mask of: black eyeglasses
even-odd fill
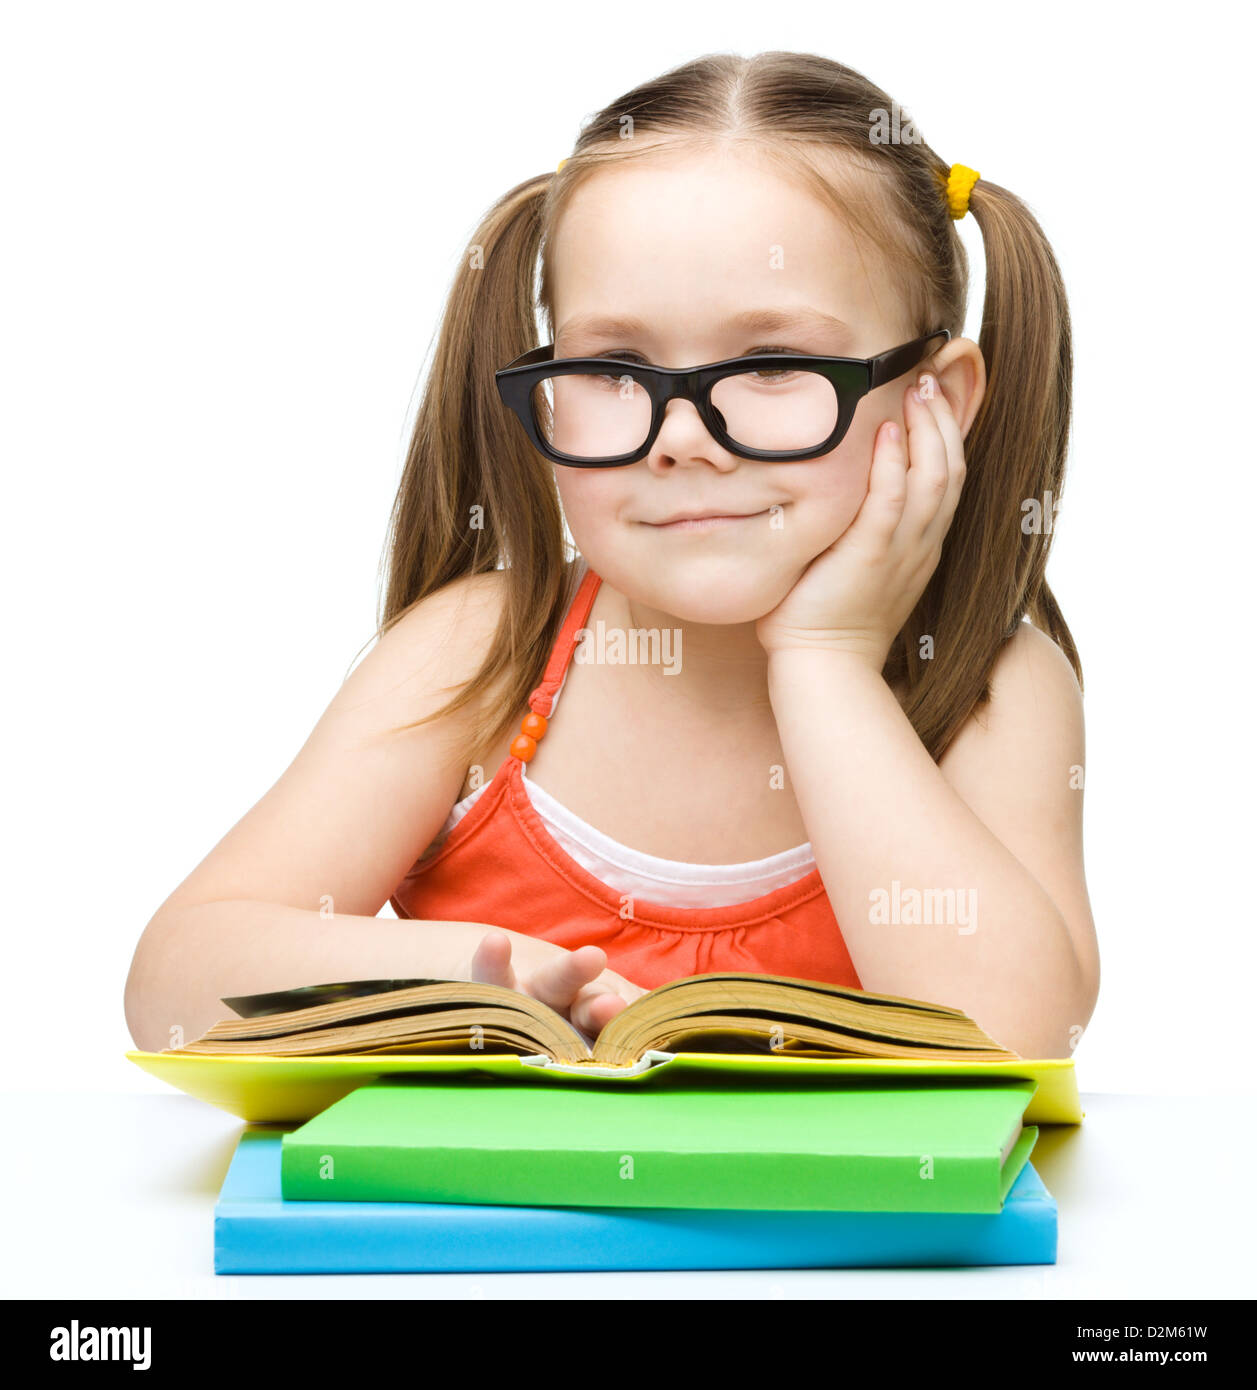
[[[553,359],[553,344],[527,352],[494,374],[502,401],[518,416],[535,448],[551,461],[571,467],[593,468],[629,465],[647,456],[659,433],[667,404],[677,398],[692,401],[711,436],[726,450],[751,461],[794,461],[821,457],[836,448],[850,426],[860,400],[872,390],[908,372],[951,337],[945,328],[869,359],[778,353],[752,354],[694,368],[665,368],[605,357]]]

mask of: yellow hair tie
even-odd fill
[[[946,180],[945,194],[951,218],[959,220],[968,213],[970,195],[973,187],[980,178],[979,172],[958,163],[952,165]]]
[[[563,159],[561,159],[556,169],[556,174],[560,172],[567,161],[567,157]]]

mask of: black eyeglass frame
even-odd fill
[[[939,348],[951,338],[950,330],[942,329],[871,358],[828,357],[796,353],[752,354],[691,368],[666,368],[606,357],[554,359],[552,344],[529,351],[494,373],[502,402],[518,416],[533,446],[550,461],[569,467],[599,468],[629,465],[646,457],[657,439],[669,401],[685,398],[694,404],[707,430],[723,448],[741,458],[770,462],[799,461],[820,457],[835,449],[851,425],[860,400],[871,391],[911,370],[936,349],[928,347],[937,341]],[[750,370],[809,370],[826,377],[834,388],[838,406],[837,422],[830,436],[819,446],[787,451],[755,450],[734,441],[725,430],[721,414],[711,403],[711,388],[722,379]],[[644,444],[632,452],[595,460],[568,455],[550,446],[539,428],[534,409],[534,388],[548,376],[599,374],[630,377],[645,390],[652,403],[652,418]]]

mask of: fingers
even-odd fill
[[[928,407],[940,436],[947,462],[947,484],[936,511],[923,532],[927,540],[941,544],[957,508],[965,482],[965,437],[937,378],[933,374],[923,373],[926,383],[921,389],[922,403]]]
[[[602,985],[592,984],[581,991],[572,1003],[570,1017],[576,1029],[594,1039],[610,1020],[627,1006],[627,1001],[618,994],[607,992]]]
[[[875,437],[874,450],[869,482],[869,490],[851,531],[862,535],[875,544],[887,545],[902,519],[907,498],[908,451],[903,429],[892,421],[882,422]]]
[[[947,452],[949,471],[953,472],[964,467],[963,436],[950,404],[937,379],[933,373],[921,373],[927,384],[922,384],[919,377],[917,385],[924,403],[931,408],[933,416],[943,438]]]
[[[606,970],[606,954],[601,948],[590,946],[563,952],[540,966],[523,981],[518,980],[512,965],[512,942],[508,933],[499,930],[487,932],[473,955],[470,974],[473,981],[520,990],[568,1017],[577,1029],[591,1038],[596,1037],[606,1023],[626,1006],[629,1000],[647,992]]]
[[[566,1015],[578,994],[606,968],[606,954],[600,947],[586,946],[561,955],[539,967],[529,978],[525,986],[529,994],[558,1011]]]
[[[473,982],[497,985],[511,989],[517,988],[515,973],[511,964],[512,946],[510,937],[504,931],[491,931],[482,939],[472,958],[470,974]]]
[[[904,511],[905,535],[920,537],[935,519],[948,492],[949,466],[947,447],[935,413],[941,394],[936,377],[924,373],[918,382],[914,382],[905,393],[904,413],[910,461],[907,484],[908,496]]]

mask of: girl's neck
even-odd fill
[[[604,582],[602,588],[608,595],[605,619],[607,628],[660,633],[660,646],[666,633],[671,661],[643,663],[640,676],[657,694],[674,696],[728,714],[769,710],[767,655],[756,634],[754,623],[727,625],[690,622],[614,591]]]

